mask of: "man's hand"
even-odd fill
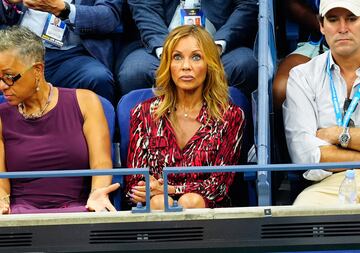
[[[47,0],[23,0],[23,4],[27,7],[32,9],[37,10],[54,14],[56,16],[58,16],[63,9],[65,8],[65,4],[63,0],[53,0],[55,1]]]
[[[333,126],[333,127],[318,129],[316,133],[316,136],[321,139],[333,145],[335,145],[339,144],[339,137],[343,130],[343,128],[338,126]]]

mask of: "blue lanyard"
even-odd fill
[[[347,109],[346,113],[342,119],[342,114],[340,110],[340,107],[336,90],[332,75],[330,68],[330,52],[328,53],[327,62],[327,66],[326,71],[329,76],[330,80],[330,87],[332,100],[337,123],[338,126],[347,127],[349,123],[352,114],[353,114],[354,110],[360,99],[360,84],[356,92],[353,97],[348,109]]]

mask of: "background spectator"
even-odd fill
[[[252,49],[255,35],[257,31],[257,24],[258,6],[256,0],[203,0],[201,3],[201,9],[204,13],[206,18],[206,29],[213,33],[213,37],[217,44],[222,56],[221,57],[230,85],[238,87],[248,96],[257,86],[257,64]],[[132,12],[133,17],[140,32],[141,41],[134,42],[130,47],[131,51],[125,59],[120,56],[121,64],[117,64],[116,74],[120,85],[120,90],[121,96],[132,90],[147,87],[152,87],[155,82],[154,78],[156,69],[158,67],[164,41],[171,29],[181,24],[180,17],[179,1],[167,0],[157,0],[153,1],[143,0],[129,0],[128,3]]]
[[[320,28],[325,37],[330,49],[329,51],[321,55],[314,57],[311,61],[293,68],[290,73],[284,106],[284,122],[286,138],[292,161],[298,163],[339,162],[352,161],[360,161],[360,140],[359,136],[360,112],[357,99],[360,95],[359,87],[360,79],[359,75],[360,63],[360,1],[346,0],[321,0],[320,7]],[[339,186],[344,177],[344,172],[334,173],[338,171],[311,170],[304,173],[305,178],[312,181],[321,181],[305,189],[297,198],[294,204],[299,205],[337,205]],[[360,188],[358,184],[358,193]]]
[[[16,23],[27,27],[44,39],[46,47],[45,62],[45,77],[56,86],[62,87],[81,88],[89,89],[106,98],[111,102],[115,102],[114,85],[113,75],[111,71],[113,67],[113,43],[111,38],[111,34],[120,24],[120,19],[122,4],[122,0],[82,0],[78,1],[74,4],[69,0],[46,1],[36,0],[23,0],[21,5],[14,5],[12,0],[1,0],[2,10],[6,9],[10,14],[3,20],[9,25]],[[62,20],[64,23],[55,29],[49,20],[51,19],[51,15],[54,15]],[[22,10],[18,16],[16,8]],[[2,26],[7,25],[2,22]],[[65,27],[60,30],[59,27]],[[17,18],[16,22],[13,21]]]

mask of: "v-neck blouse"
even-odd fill
[[[171,124],[167,117],[163,117],[156,121],[153,116],[162,98],[152,98],[137,105],[131,112],[130,138],[127,165],[130,168],[142,168],[149,167],[150,173],[157,179],[162,178],[162,172],[164,167],[185,166],[216,166],[233,165],[239,162],[241,144],[244,125],[245,121],[244,114],[240,107],[230,103],[223,117],[223,121],[209,118],[206,105],[205,103],[196,119],[201,125],[182,150],[178,144]],[[169,185],[178,186],[183,190],[179,194],[194,192],[203,196],[208,207],[228,206],[230,203],[228,193],[229,188],[233,181],[234,173],[227,173],[216,172],[212,173],[191,173],[169,174],[168,179]],[[130,193],[132,187],[136,186],[139,181],[144,180],[142,175],[126,176],[126,187],[125,192]]]

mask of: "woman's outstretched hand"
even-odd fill
[[[116,190],[120,187],[120,183],[116,183],[110,185],[106,187],[99,188],[92,191],[89,196],[86,207],[89,211],[101,212],[108,211],[116,211],[115,207],[112,205],[109,199],[109,193],[110,193]]]

